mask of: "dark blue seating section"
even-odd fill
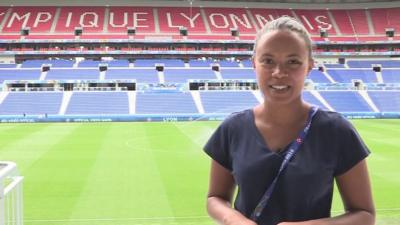
[[[163,64],[165,68],[166,67],[184,67],[184,63],[182,60],[178,59],[138,59],[134,62],[134,66],[137,67],[152,67],[154,68],[156,64]]]
[[[328,108],[320,101],[313,95],[312,94],[311,92],[307,91],[303,91],[302,96],[305,101],[313,105],[315,105],[322,109],[328,110]]]
[[[181,114],[198,113],[198,111],[192,96],[190,92],[165,92],[161,93],[155,92],[138,92],[136,96],[136,114]]]
[[[0,68],[16,68],[17,64],[0,64]]]
[[[400,112],[400,91],[368,91],[368,95],[369,95],[371,99],[379,110],[379,111],[384,112]]]
[[[354,69],[356,70],[340,69],[335,70],[333,69],[328,69],[327,72],[336,82],[341,83],[352,83],[352,80],[356,79],[361,80],[365,83],[377,83],[377,78],[375,72],[371,69],[365,70],[367,69]]]
[[[320,71],[316,69],[312,69],[314,70],[311,70],[308,76],[308,78],[312,80],[315,83],[331,83],[331,81]]]
[[[63,97],[63,92],[10,92],[0,104],[0,115],[42,115],[46,114],[50,115],[59,113]],[[73,92],[66,111],[66,115],[97,114],[129,114],[129,109],[128,92]],[[136,114],[161,114],[198,113],[198,110],[190,92],[138,92],[136,96]],[[230,113],[253,107],[259,102],[251,91],[200,91],[200,97],[201,103],[204,109],[205,113]],[[372,109],[357,91],[318,91],[323,98],[335,111],[344,112],[373,112]],[[400,112],[400,91],[367,91],[370,98],[380,112]],[[303,96],[304,100],[321,108],[328,109],[327,107],[308,91],[304,91]]]
[[[252,61],[248,59],[249,60],[242,60],[242,65],[247,68],[252,68],[253,66],[253,65]]]
[[[129,114],[129,104],[127,92],[74,92],[71,97],[69,104],[66,110],[65,114],[70,115],[95,114]]]
[[[382,69],[381,74],[382,72],[382,78],[384,83],[400,83],[400,69]]]
[[[247,68],[242,68],[232,69],[224,68],[220,71],[223,79],[256,79],[256,75],[253,69]]]
[[[323,65],[327,68],[345,68],[344,64],[325,64]]]
[[[41,72],[41,70],[39,69],[1,69],[0,72],[0,84],[4,82],[4,80],[39,80]]]
[[[150,83],[154,82],[159,83],[160,79],[156,77],[155,65],[159,64],[163,64],[165,68],[164,72],[166,82],[180,82],[185,83],[189,79],[197,79],[197,76],[207,79],[215,79],[217,78],[208,71],[214,63],[219,65],[222,79],[256,79],[251,60],[245,59],[241,61],[241,65],[238,61],[224,60],[214,61],[210,59],[204,60],[189,60],[186,67],[184,61],[179,59],[137,59],[134,63],[134,68],[129,68],[130,62],[124,58],[120,60],[104,61],[83,60],[77,64],[78,68],[72,68],[75,61],[67,60],[28,60],[22,63],[21,68],[39,68],[44,64],[51,64],[51,68],[46,79],[96,79],[97,75],[93,71],[98,69],[99,64],[107,64],[109,71],[113,68],[117,67],[122,70],[110,72],[106,75],[107,79],[124,79],[126,74],[129,78],[126,79],[137,79],[137,82]],[[361,80],[366,83],[378,83],[377,75],[372,69],[371,64],[380,64],[383,66],[382,75],[384,83],[394,83],[399,82],[400,60],[390,60],[386,61],[378,60],[370,61],[372,60],[362,61],[350,60],[347,62],[350,69],[344,68],[344,64],[323,64],[327,69],[326,74],[332,78],[333,82],[342,83],[350,83],[356,79]],[[309,78],[315,83],[333,83],[321,72],[315,68],[309,73]],[[0,64],[0,75],[5,74],[4,70],[8,68],[15,68],[17,64]],[[200,74],[194,70],[188,70],[191,68],[200,68],[204,70]],[[58,68],[70,68],[70,71],[54,70]],[[85,69],[93,69],[88,76],[89,70],[79,70],[80,68]],[[19,69],[15,69],[16,72],[12,71],[11,74],[18,73]],[[10,79],[7,77],[3,76],[0,80]],[[187,74],[188,78],[183,79],[184,74]],[[61,73],[57,75],[54,73]],[[22,77],[21,79],[27,79]]]
[[[190,79],[217,79],[217,78],[214,72],[211,68],[205,69],[190,68],[178,69],[174,69],[166,68],[164,71],[164,78],[166,83],[185,83]]]
[[[219,67],[239,67],[239,63],[236,61],[232,61],[222,60],[217,63],[221,66]]]
[[[129,61],[125,59],[120,59],[122,60],[118,60],[106,61],[102,63],[106,63],[108,66],[109,67],[129,67]]]
[[[91,67],[97,67],[100,65],[106,65],[109,67],[125,67],[125,68],[129,67],[129,61],[127,60],[120,60],[102,61],[86,60],[82,60],[84,61],[79,62],[78,67],[82,67],[86,68]]]
[[[211,60],[189,60],[189,62],[188,63],[190,67],[211,67],[211,65],[215,62]]]
[[[104,63],[100,61],[86,60],[82,60],[84,61],[80,61],[78,65],[78,67],[86,68],[89,67],[97,67],[100,65],[98,64]]]
[[[20,115],[24,114],[29,115],[42,115],[46,114],[50,115],[54,114],[58,114],[62,102],[63,92],[10,92],[0,105],[0,115]]]
[[[373,111],[369,105],[368,104],[357,91],[319,91],[320,95],[330,104],[335,111],[344,112],[371,112]]]
[[[375,64],[379,64],[384,68],[400,68],[400,60],[349,60],[347,63],[350,68],[372,68],[372,65]]]
[[[249,108],[251,108],[258,104],[259,102],[251,91],[206,91],[204,92],[200,92],[200,96],[205,113],[228,113],[240,111]]]
[[[155,69],[139,68],[125,69],[121,69],[111,68],[106,71],[105,79],[135,79],[137,83],[159,83],[159,80],[157,72]]]
[[[186,66],[182,60],[143,59],[134,61],[134,67],[130,69],[128,60],[97,61],[86,60],[82,61],[74,68],[75,62],[70,60],[27,60],[19,66],[15,64],[0,64],[0,85],[6,80],[37,80],[41,79],[52,80],[96,80],[100,79],[99,63],[107,64],[109,69],[104,72],[105,79],[115,79],[119,80],[132,79],[144,84],[161,83],[163,77],[165,83],[186,83],[191,79],[209,80],[221,78],[226,80],[237,79],[257,79],[250,60],[243,60],[239,63],[235,61],[223,60],[215,62],[211,60],[189,60]],[[307,77],[315,83],[330,83],[329,76],[337,83],[351,83],[355,78],[367,83],[380,84],[379,73],[372,71],[372,64],[379,64],[383,66],[381,76],[384,83],[400,83],[400,60],[378,61],[380,60],[366,61],[348,60],[347,64],[350,69],[341,64],[323,64],[327,69],[326,74],[314,68]],[[63,92],[11,92],[4,98],[0,99],[0,115],[17,115],[58,114],[63,100]],[[85,114],[129,114],[129,107],[128,92],[73,92],[70,102],[66,106],[66,115]],[[138,92],[136,94],[136,102],[134,106],[137,114],[159,114],[198,113],[200,109],[196,107],[195,101],[190,92]],[[253,107],[258,101],[252,91],[224,91],[199,91],[200,103],[206,113],[229,113]],[[323,90],[317,91],[333,110],[341,112],[374,112],[372,108],[358,91],[337,90]],[[400,112],[400,91],[373,91],[365,92],[380,112]],[[327,110],[325,105],[309,91],[303,91],[304,100]],[[51,64],[51,69],[46,74],[41,72],[42,64]],[[163,73],[158,74],[155,65],[160,63],[165,66]],[[210,66],[217,62],[220,66],[220,73],[214,71]]]
[[[75,62],[75,61],[70,60],[59,59],[55,60],[28,60],[24,61],[21,65],[21,68],[41,68],[43,64],[47,64],[52,66],[50,67],[57,67],[55,68],[61,67],[65,68],[66,67],[72,68]]]
[[[73,69],[69,69],[65,68],[61,69],[54,68],[54,69],[49,70],[46,76],[46,80],[65,80],[69,79],[80,80],[98,80],[100,77],[100,73],[98,69],[92,69],[94,68],[89,69],[87,68]]]

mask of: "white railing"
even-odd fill
[[[23,225],[23,204],[22,187],[22,183],[23,177],[19,175],[17,168],[15,163],[6,161],[0,161],[0,225]]]

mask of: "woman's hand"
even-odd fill
[[[224,222],[223,224],[226,225],[256,225],[258,224],[253,221],[244,217],[244,216],[239,215],[239,216],[236,217],[236,216],[231,217]]]
[[[310,221],[304,221],[302,222],[282,222],[276,225],[312,225],[316,224]]]

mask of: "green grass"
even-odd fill
[[[24,209],[25,225],[127,225],[140,224],[144,225],[167,224],[214,224],[207,216],[205,210],[205,202],[208,183],[209,159],[202,151],[202,146],[220,122],[182,122],[178,123],[55,123],[29,124],[0,124],[0,159],[16,161],[20,172],[24,177]],[[400,224],[400,120],[353,120],[354,123],[373,153],[368,159],[377,211],[377,224]],[[334,214],[340,213],[342,209],[339,197],[335,195],[333,208]]]

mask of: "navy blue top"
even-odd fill
[[[343,174],[369,155],[369,150],[363,142],[355,129],[346,119],[336,112],[329,112],[319,109],[312,121],[311,127],[307,136],[297,152],[279,178],[268,204],[257,222],[261,225],[275,225],[280,222],[287,221],[300,221],[330,217],[333,189],[334,177]],[[276,175],[283,160],[286,150],[276,153],[268,149],[263,137],[256,127],[253,110],[249,109],[231,115],[221,123],[204,147],[205,152],[213,159],[231,172],[238,187],[238,192],[233,206],[249,219],[251,214]]]

